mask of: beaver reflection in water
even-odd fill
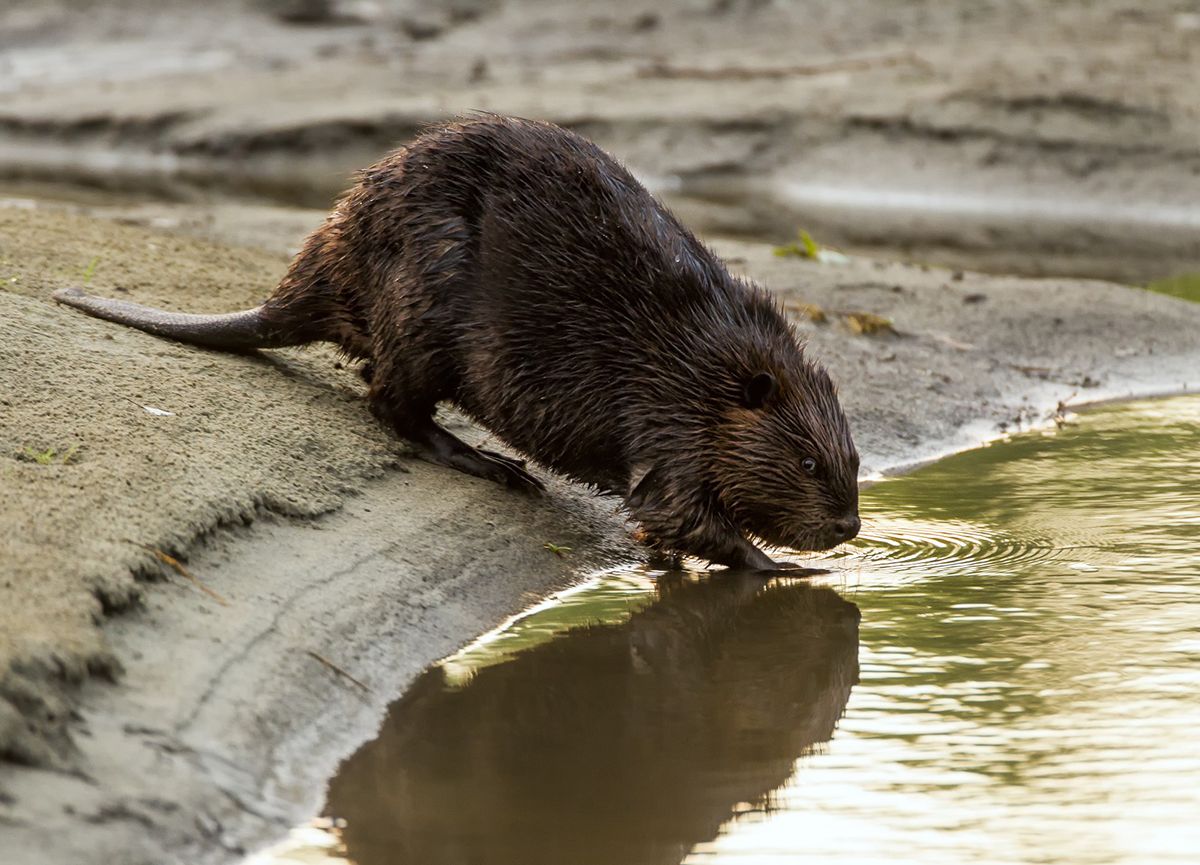
[[[515,450],[571,478],[620,495],[652,547],[739,568],[770,569],[778,566],[749,539],[801,550],[826,549],[857,535],[857,456],[834,386],[823,368],[805,357],[793,330],[766,291],[728,272],[724,265],[614,160],[589,141],[551,124],[487,115],[436,126],[366,170],[305,244],[272,296],[255,310],[218,315],[185,315],[61,289],[54,298],[96,316],[192,344],[235,351],[328,341],[364,365],[372,411],[432,462],[531,491],[542,487],[518,459],[471,447],[437,424],[432,416],[440,400],[453,403]]]
[[[702,581],[660,579],[659,600],[620,623],[584,625],[454,681],[442,665],[426,671],[391,708],[378,736],[345,761],[329,785],[326,814],[349,821],[341,833],[350,860],[361,865],[677,865],[695,844],[712,839],[741,803],[768,804],[772,793],[797,771],[797,759],[831,739],[858,678],[859,609],[831,589],[791,580],[763,581],[753,574],[722,575]]]

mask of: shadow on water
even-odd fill
[[[349,858],[359,865],[402,863],[646,863],[678,863],[696,843],[711,839],[734,812],[770,808],[770,793],[793,774],[797,758],[831,738],[858,676],[858,608],[832,590],[794,582],[765,583],[752,577],[663,578],[657,584],[657,600],[619,624],[585,625],[476,672],[458,685],[441,665],[428,670],[392,708],[378,738],[351,757],[331,784],[326,812],[347,821],[342,837]]]

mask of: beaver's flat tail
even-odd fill
[[[300,344],[310,341],[272,325],[266,306],[226,314],[194,314],[171,312],[125,301],[89,296],[76,286],[56,290],[52,296],[56,301],[76,308],[92,316],[132,327],[156,335],[199,346],[234,352],[246,352],[261,348],[273,348]]]

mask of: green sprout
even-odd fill
[[[18,454],[18,458],[44,466],[57,463],[63,465],[67,464],[74,459],[79,449],[79,445],[72,445],[69,449],[61,453],[55,447],[49,447],[42,451],[26,445],[22,453]]]
[[[821,252],[821,247],[805,229],[798,229],[798,242],[794,242],[780,246],[774,248],[774,255],[781,257],[798,257],[813,260],[819,259]]]

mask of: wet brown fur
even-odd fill
[[[92,313],[196,344],[239,349],[329,341],[365,364],[372,412],[434,461],[520,487],[540,486],[518,460],[468,447],[432,422],[438,401],[451,401],[516,450],[569,477],[622,495],[653,547],[738,567],[767,568],[773,564],[747,537],[800,549],[825,549],[857,532],[857,457],[834,387],[824,369],[807,358],[770,295],[727,269],[620,165],[587,140],[550,124],[484,114],[434,127],[367,170],[309,239],[266,304],[214,324],[215,317],[174,316],[64,290],[57,298]]]

